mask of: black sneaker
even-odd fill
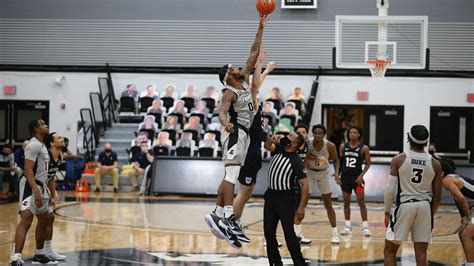
[[[95,192],[100,192],[100,188],[97,187],[95,190]]]
[[[33,257],[32,264],[57,264],[58,262],[52,260],[45,255],[39,255],[37,254]]]
[[[228,219],[222,218],[224,219],[220,219],[218,223],[218,226],[221,232],[224,234],[225,238],[230,245],[235,248],[241,248],[241,243],[240,243],[237,235],[233,233],[233,232],[230,228],[230,223],[226,220]]]
[[[119,193],[118,189],[116,188],[114,188],[113,191],[115,193]]]
[[[239,224],[237,223],[234,215],[232,215],[228,218],[222,220],[226,220],[226,224],[230,229],[232,232],[232,233],[236,235],[240,241],[242,241],[246,243],[250,243],[250,239],[244,234],[243,230]]]
[[[211,213],[206,215],[205,217],[205,221],[208,225],[211,231],[217,238],[221,239],[225,239],[225,233],[222,232],[218,225],[218,223],[220,219],[215,213],[216,212],[211,212]]]

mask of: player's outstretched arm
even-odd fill
[[[231,91],[227,89],[228,90],[225,90],[222,98],[221,105],[219,112],[219,120],[222,125],[225,129],[226,131],[231,133],[234,132],[234,125],[228,121],[228,113],[231,105],[236,99],[236,94]]]
[[[266,24],[267,18],[266,16],[261,15],[260,18],[259,27],[257,31],[256,36],[252,45],[251,49],[250,54],[244,67],[241,71],[241,75],[243,75],[246,82],[249,82],[249,79],[250,73],[253,69],[256,63],[257,59],[259,55],[260,49],[262,42],[263,30]]]

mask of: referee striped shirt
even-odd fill
[[[268,175],[268,180],[269,188],[273,190],[293,190],[294,186],[293,185],[295,180],[306,178],[306,172],[304,164],[302,160],[296,152],[292,153],[287,153],[282,145],[276,144],[276,148],[272,154],[272,158],[270,164]]]

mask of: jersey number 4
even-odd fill
[[[346,157],[346,167],[351,168],[355,168],[356,160],[356,158],[354,158]]]
[[[412,174],[415,175],[411,178],[411,182],[414,183],[418,184],[422,182],[422,179],[424,170],[422,169],[416,168],[412,168]]]

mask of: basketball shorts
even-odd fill
[[[358,177],[358,175],[341,175],[341,188],[343,192],[351,194],[353,190],[355,194],[356,193],[363,193],[366,191],[364,190],[365,184],[364,179],[359,185],[356,181]]]
[[[244,165],[247,152],[250,143],[250,139],[247,133],[241,128],[237,126],[234,126],[234,132],[232,133],[227,132],[225,129],[222,129],[221,137],[222,149],[222,154],[223,160],[225,164],[237,164]]]
[[[42,200],[42,206],[38,207],[35,202],[33,193],[31,188],[25,176],[22,176],[19,182],[19,211],[30,210],[34,215],[39,214],[46,212],[51,213],[53,212],[53,208],[49,204],[50,195],[49,194],[49,190],[46,185],[36,180],[36,184],[41,192]]]
[[[327,194],[332,192],[332,191],[329,172],[326,168],[326,170],[316,171],[309,169],[307,169],[307,174],[309,186],[309,193],[311,194],[315,185],[318,185],[321,194]]]
[[[399,243],[408,239],[408,235],[411,231],[411,240],[414,242],[425,242],[429,243],[431,240],[433,223],[430,202],[425,200],[423,201],[413,201],[400,204],[392,211],[389,225],[386,232],[386,239],[399,244]]]
[[[239,178],[239,182],[243,185],[250,186],[256,183],[257,175],[262,166],[262,161],[261,142],[256,144],[250,144],[246,155],[245,162],[240,171]]]

